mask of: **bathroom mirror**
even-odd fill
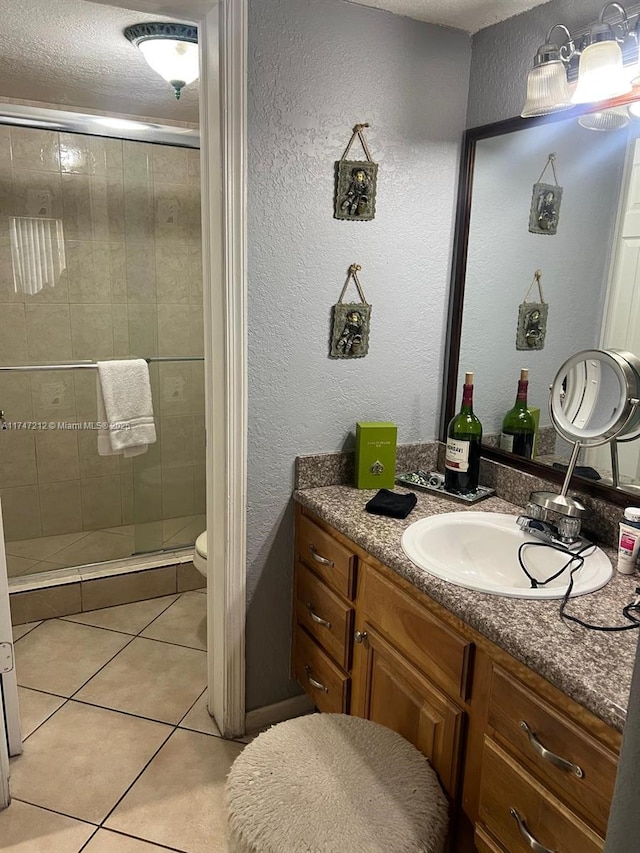
[[[554,430],[548,411],[549,390],[558,368],[575,352],[603,349],[640,353],[640,142],[640,122],[632,120],[625,130],[601,134],[580,126],[575,111],[563,115],[525,120],[519,118],[470,130],[465,136],[459,190],[448,334],[447,363],[442,412],[442,436],[459,403],[459,377],[467,370],[475,373],[474,408],[483,424],[483,455],[560,482],[571,448]],[[528,460],[497,448],[503,418],[514,404],[520,368],[529,368],[529,406],[541,409],[536,458]],[[556,234],[533,233],[528,229],[534,188],[551,152],[562,192]],[[516,348],[519,308],[524,302],[540,301],[539,295],[526,295],[536,270],[541,270],[542,298],[549,308],[543,347]],[[584,480],[579,486],[612,498],[609,448],[582,450],[578,464],[595,468],[598,481]],[[633,491],[640,482],[640,441],[620,446],[620,487]],[[573,405],[573,416],[594,428],[607,424],[605,397],[591,409],[589,398],[570,396],[564,406]],[[611,366],[602,364],[599,376],[600,388],[610,387]],[[580,369],[586,377],[587,363],[568,379],[569,391],[577,389]]]

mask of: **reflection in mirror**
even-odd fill
[[[627,398],[622,398],[623,390],[620,385],[618,376],[610,365],[594,359],[585,359],[574,365],[560,377],[562,390],[560,396],[562,414],[577,433],[596,434],[606,433],[610,423],[619,419],[621,408]]]
[[[529,368],[529,407],[541,410],[535,461],[565,469],[571,446],[554,431],[548,411],[549,390],[557,369],[572,353],[601,347],[640,353],[640,162],[640,122],[631,122],[627,129],[614,133],[596,133],[581,126],[574,116],[534,124],[515,120],[504,123],[504,133],[496,126],[471,130],[467,141],[472,154],[470,207],[458,214],[469,217],[468,240],[458,250],[458,268],[455,279],[463,289],[459,359],[450,368],[448,382],[457,388],[459,374],[472,369],[476,376],[476,409],[484,427],[485,444],[498,445],[503,417],[512,406],[520,368]],[[584,361],[567,373],[562,406],[568,417],[587,429],[600,429],[615,415],[616,404],[607,394],[619,395],[618,381],[609,365]],[[551,152],[563,195],[555,234],[534,233],[529,230],[532,191]],[[538,300],[538,296],[525,297],[535,271],[541,270],[542,299],[548,311],[543,347],[515,345],[521,306]],[[577,464],[595,468],[594,477],[611,482],[612,470],[609,448],[583,448]],[[640,483],[639,442],[620,448],[620,483]]]

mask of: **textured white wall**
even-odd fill
[[[541,407],[541,423],[548,423],[547,406],[549,386],[561,364],[574,352],[598,346],[626,146],[626,133],[598,133],[581,128],[574,118],[479,141],[476,152],[459,376],[466,370],[475,370],[475,408],[486,434],[499,432],[504,414],[514,403],[519,368],[530,369],[529,404]],[[532,189],[551,151],[557,154],[556,168],[563,191],[558,230],[555,236],[530,234],[528,228]],[[518,310],[537,268],[541,268],[544,296],[549,305],[548,327],[544,349],[524,352],[515,350]],[[538,291],[534,287],[528,301],[538,301]],[[550,167],[543,180],[554,183]]]
[[[527,76],[533,65],[533,60],[538,47],[545,42],[547,32],[554,23],[561,23],[574,31],[595,22],[604,4],[604,0],[554,0],[532,10],[480,31],[474,35],[470,81],[467,123],[470,128],[518,115],[524,103]]]
[[[247,688],[249,708],[278,701],[297,689],[288,679],[292,552],[292,474],[295,455],[350,448],[356,420],[392,420],[398,424],[400,442],[432,439],[437,435],[441,388],[443,341],[459,151],[466,106],[471,41],[464,34],[335,0],[251,0],[249,11],[249,178],[249,443]],[[366,224],[332,219],[334,162],[341,156],[355,122],[370,121],[368,137],[373,156],[380,164],[376,219]],[[350,262],[362,263],[361,282],[373,307],[369,353],[364,359],[333,361],[327,357],[331,306],[337,301]]]

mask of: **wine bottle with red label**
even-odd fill
[[[473,411],[473,373],[466,373],[461,408],[448,425],[445,461],[445,489],[456,494],[465,494],[474,493],[478,488],[482,429],[481,423]]]

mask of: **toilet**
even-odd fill
[[[201,574],[206,578],[207,576],[207,533],[206,530],[198,536],[195,543],[193,562],[194,565]]]

